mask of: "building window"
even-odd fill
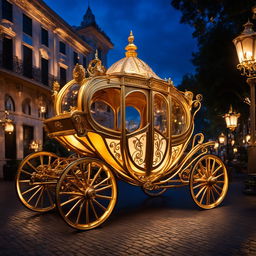
[[[85,69],[87,66],[87,60],[85,56],[83,56],[83,65]]]
[[[2,0],[2,19],[4,19],[8,20],[12,22],[13,20],[13,11],[12,4],[10,3],[6,0]]]
[[[30,148],[30,144],[34,139],[34,127],[25,125],[23,125],[23,151],[24,157],[29,154],[32,153],[32,152]]]
[[[63,87],[66,83],[66,69],[62,67],[60,67],[60,85]]]
[[[13,69],[13,40],[8,38],[4,37],[2,47],[3,47],[2,52],[2,64],[4,68],[11,70]]]
[[[41,58],[41,80],[43,84],[48,86],[48,60],[43,58]]]
[[[23,99],[22,106],[22,111],[24,114],[31,115],[31,110],[30,99],[25,99],[24,101]]]
[[[23,75],[29,78],[32,78],[32,49],[24,45],[23,46]]]
[[[9,111],[13,111],[14,113],[15,109],[15,104],[13,98],[9,95],[5,95],[5,110]]]
[[[47,46],[48,48],[48,40],[49,42],[48,37],[49,39],[48,31],[45,29],[41,27],[41,44]]]
[[[28,35],[32,37],[32,19],[27,16],[28,15],[23,14],[23,32]]]
[[[79,63],[79,59],[78,54],[77,52],[73,52],[73,62],[75,66],[77,63]]]
[[[64,43],[60,41],[59,44],[59,52],[65,54],[66,54],[66,47],[65,43]]]

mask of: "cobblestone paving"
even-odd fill
[[[222,206],[212,210],[200,210],[194,204],[191,198],[187,187],[167,191],[162,197],[154,198],[149,198],[139,189],[123,183],[119,183],[119,194],[118,203],[110,218],[99,228],[89,231],[79,232],[67,226],[62,220],[56,211],[44,214],[38,214],[24,208],[17,199],[13,183],[1,181],[0,188],[0,255],[24,255],[28,256],[33,255],[98,255],[203,255],[256,255],[256,196],[247,196],[241,193],[242,187],[241,182],[235,182],[231,184],[228,194]]]

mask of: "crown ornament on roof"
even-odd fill
[[[137,51],[136,53],[137,47],[133,42],[134,42],[134,37],[132,31],[130,31],[130,36],[129,34],[128,40],[129,44],[125,47],[126,53],[126,57],[137,57]]]

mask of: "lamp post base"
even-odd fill
[[[244,193],[256,195],[256,145],[254,144],[255,145],[250,145],[248,148],[248,174],[245,181],[245,186]]]

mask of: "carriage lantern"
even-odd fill
[[[103,67],[100,59],[96,56],[90,63],[86,71],[82,66],[77,64],[73,71],[73,78],[60,90],[57,82],[54,83],[54,100],[55,116],[44,121],[48,135],[61,143],[76,154],[65,158],[49,152],[36,152],[26,157],[22,162],[18,170],[16,181],[16,186],[20,200],[27,208],[39,212],[47,212],[56,206],[64,221],[73,228],[84,230],[95,228],[104,222],[110,215],[113,210],[117,200],[117,190],[116,179],[120,179],[139,187],[149,196],[157,196],[163,194],[168,188],[188,186],[193,200],[200,208],[209,209],[216,207],[222,202],[226,194],[228,186],[228,178],[226,168],[222,161],[216,156],[208,153],[216,142],[204,142],[204,136],[200,133],[193,136],[194,126],[194,119],[201,106],[202,95],[194,96],[192,92],[182,92],[177,89],[170,80],[166,81],[158,77],[146,63],[137,57],[137,48],[134,42],[134,35],[130,33],[124,58],[115,63],[107,70]]]

